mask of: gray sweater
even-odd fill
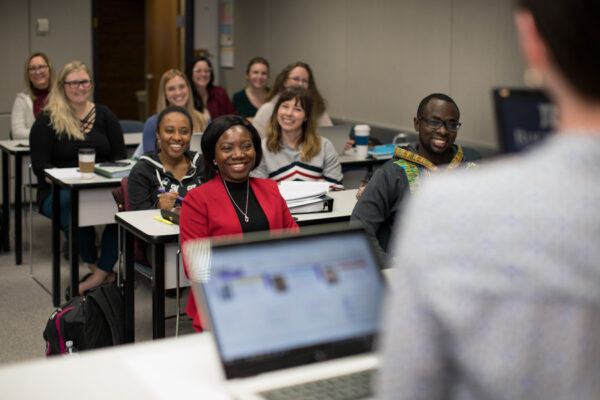
[[[327,181],[333,189],[343,189],[342,180],[343,176],[337,152],[331,142],[326,138],[322,138],[322,142],[321,151],[308,161],[301,160],[301,144],[299,149],[294,149],[282,141],[282,148],[279,152],[275,153],[270,152],[266,146],[266,139],[263,139],[262,144],[263,157],[260,165],[252,172],[252,176],[256,177],[273,179],[277,182],[288,180],[315,181]]]

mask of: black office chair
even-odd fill
[[[131,133],[140,133],[143,131],[144,123],[140,121],[136,120],[120,120],[121,127],[123,131],[124,134]]]

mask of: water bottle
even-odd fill
[[[72,339],[65,342],[65,343],[67,350],[66,354],[68,355],[72,355],[77,352],[77,349],[74,347]]]

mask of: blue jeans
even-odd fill
[[[101,254],[99,260],[95,243],[95,230],[93,226],[79,227],[79,254],[83,261],[89,264],[96,264],[101,269],[107,272],[111,271],[118,258],[118,237],[116,224],[110,224],[105,226],[101,241]],[[65,233],[67,240],[69,239],[69,225],[70,207],[69,192],[66,190],[60,190],[60,224],[61,228]],[[52,196],[50,195],[42,202],[41,212],[48,217],[52,218]]]

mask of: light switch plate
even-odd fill
[[[50,24],[49,19],[45,18],[38,18],[37,21],[37,33],[41,35],[44,35],[49,33],[50,29]]]

